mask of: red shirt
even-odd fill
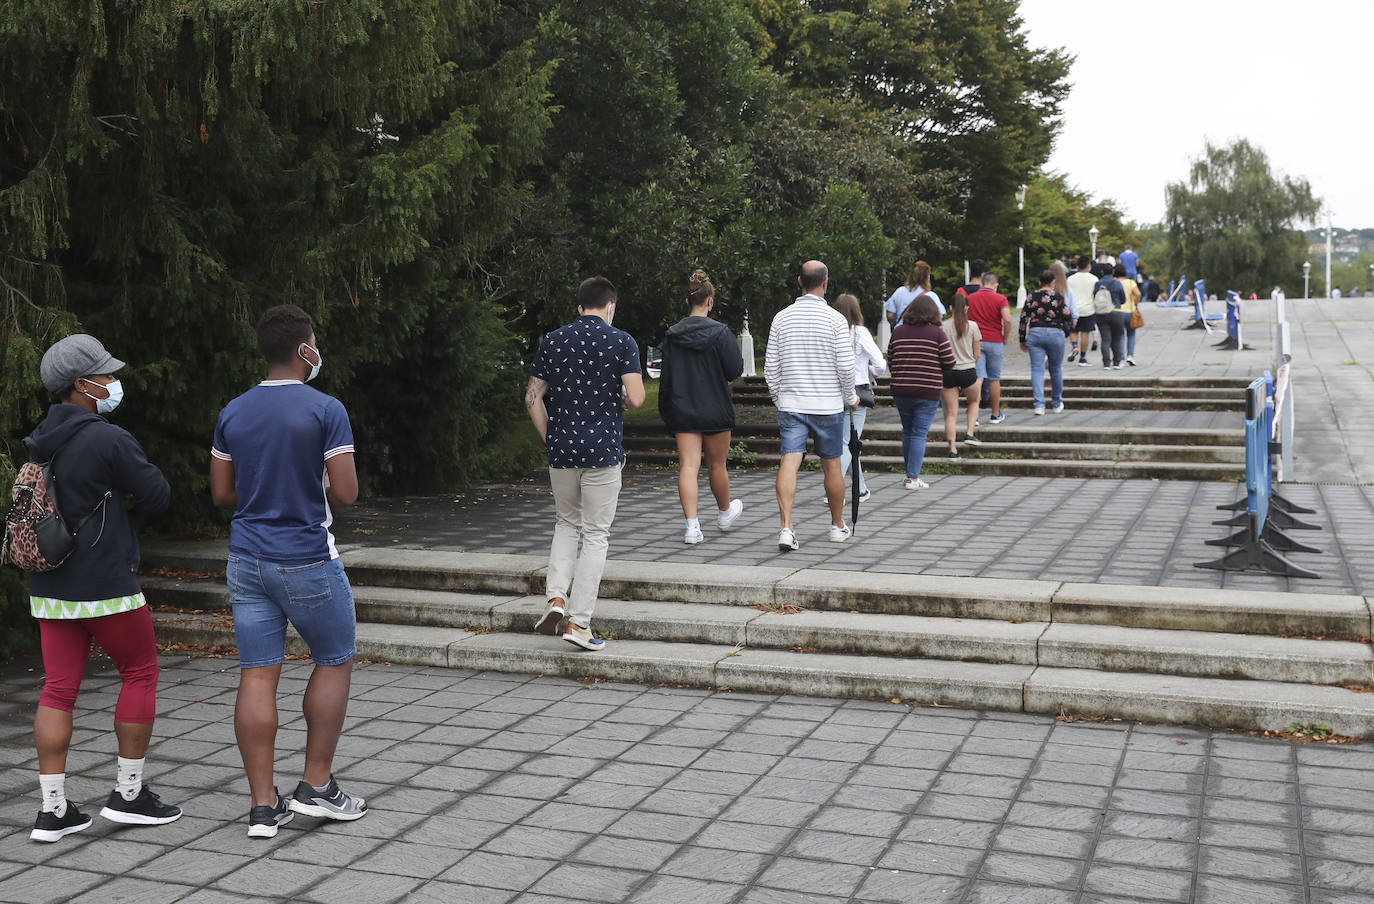
[[[982,288],[969,297],[969,318],[979,325],[982,342],[1004,342],[1002,311],[1009,307],[1008,298],[988,288]]]

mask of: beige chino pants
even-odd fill
[[[621,485],[622,464],[603,468],[550,468],[550,480],[556,507],[556,520],[546,578],[546,599],[561,597],[566,600],[569,618],[582,627],[589,628],[607,555],[610,529],[614,519]]]

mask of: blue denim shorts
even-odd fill
[[[805,453],[807,437],[813,437],[815,452],[823,460],[838,459],[842,456],[845,443],[845,419],[843,411],[832,414],[807,414],[779,410],[778,415],[782,454]]]
[[[976,375],[989,380],[1000,380],[1002,374],[1004,355],[1004,344],[1000,342],[990,342],[984,341],[980,343],[981,353],[976,365]]]
[[[284,661],[288,620],[309,647],[315,664],[327,666],[347,663],[356,653],[356,619],[352,592],[340,559],[331,559],[305,565],[290,566],[234,554],[228,557],[226,572],[241,669],[277,665]]]

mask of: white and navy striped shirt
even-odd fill
[[[807,293],[776,315],[772,322],[766,353],[764,373],[774,404],[779,410],[805,414],[832,414],[840,412],[855,402],[855,359],[849,327],[844,317],[817,295]]]

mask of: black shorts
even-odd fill
[[[966,369],[945,371],[943,378],[943,388],[965,389],[972,386],[977,380],[976,368],[971,367]]]
[[[1084,333],[1090,333],[1094,331],[1096,327],[1096,314],[1090,314],[1088,315],[1080,315],[1074,328],[1073,332]]]

